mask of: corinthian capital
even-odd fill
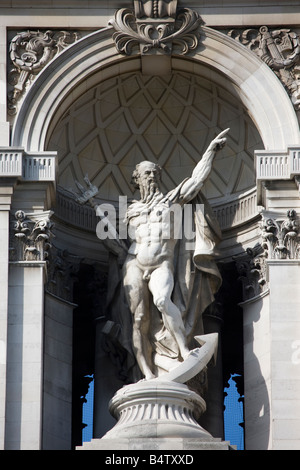
[[[300,239],[299,230],[299,221],[295,210],[288,210],[286,217],[264,218],[261,224],[262,236],[263,243],[262,244],[268,259],[298,259],[300,251],[299,250],[300,246],[299,243]]]
[[[49,250],[51,247],[51,239],[53,236],[52,230],[54,225],[50,219],[53,213],[52,211],[48,211],[37,213],[26,214],[23,210],[17,210],[14,215],[13,229],[12,231],[13,237],[11,237],[12,241],[12,259],[15,261],[44,261],[48,258]]]

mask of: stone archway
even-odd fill
[[[142,69],[138,55],[126,58],[118,54],[112,41],[112,28],[108,27],[90,34],[65,50],[50,63],[38,76],[33,86],[28,92],[18,113],[13,129],[11,145],[24,147],[28,151],[44,151],[47,133],[73,102],[86,91],[107,78]],[[204,64],[223,73],[233,85],[259,131],[266,149],[286,149],[288,145],[299,144],[298,124],[292,104],[282,86],[272,71],[248,50],[234,40],[219,32],[202,26],[202,40],[197,52],[187,59],[183,60],[177,57],[172,58],[172,70],[180,69],[197,74],[198,67]]]

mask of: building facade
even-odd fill
[[[119,208],[120,196],[131,199],[137,196],[129,181],[135,165],[143,159],[158,163],[163,168],[162,185],[167,192],[190,174],[210,141],[221,131],[230,127],[226,147],[217,155],[211,176],[203,190],[220,224],[223,238],[218,248],[218,264],[224,281],[214,303],[204,315],[205,332],[218,331],[220,342],[217,365],[208,372],[207,411],[201,423],[215,437],[224,438],[223,390],[232,373],[241,377],[237,384],[244,399],[245,449],[300,449],[300,302],[299,187],[300,165],[299,101],[300,91],[300,8],[298,0],[285,1],[112,0],[35,1],[3,0],[0,6],[0,219],[1,242],[0,249],[0,449],[71,449],[81,444],[83,403],[92,374],[95,386],[94,437],[102,437],[114,424],[107,405],[115,391],[131,380],[135,361],[119,337],[132,326],[121,322],[118,314],[122,298],[116,294],[120,280],[116,260],[96,234],[98,218],[92,206],[79,204],[75,196],[91,182],[99,188],[98,203]]]

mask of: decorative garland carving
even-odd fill
[[[51,246],[51,239],[53,236],[52,230],[54,225],[50,219],[53,213],[52,211],[43,212],[38,214],[26,214],[21,209],[15,212],[15,221],[13,225],[14,241],[12,251],[12,260],[17,261],[45,261],[48,257]]]
[[[265,62],[273,71],[281,81],[290,96],[296,110],[300,110],[300,38],[298,34],[290,29],[281,29],[271,30],[266,26],[262,26],[258,29],[252,29],[241,30],[235,29],[228,32],[229,36],[235,39],[247,47]]]
[[[131,55],[134,48],[139,47],[142,54],[153,54],[157,53],[164,54],[171,54],[173,46],[177,46],[176,53],[183,55],[194,49],[198,46],[199,40],[198,28],[203,22],[198,13],[188,8],[185,8],[179,11],[176,17],[166,17],[163,13],[159,16],[160,9],[154,7],[148,11],[153,17],[140,16],[147,11],[139,11],[138,15],[131,10],[125,8],[117,11],[114,18],[109,22],[117,31],[112,35],[117,49],[120,54]],[[173,4],[172,12],[177,11]],[[160,2],[152,2],[157,4]]]
[[[48,30],[44,32],[40,31],[32,31],[20,32],[13,38],[10,44],[9,54],[13,67],[8,74],[8,82],[11,88],[8,94],[8,113],[13,116],[17,110],[17,103],[23,95],[25,90],[29,88],[38,73],[57,55],[68,46],[79,39],[79,35],[77,32],[59,31],[60,32]]]

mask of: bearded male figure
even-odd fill
[[[211,143],[189,178],[167,194],[163,194],[159,188],[161,170],[159,166],[148,161],[138,164],[133,174],[133,182],[140,190],[141,200],[132,203],[128,208],[126,218],[130,240],[130,246],[123,267],[123,283],[129,308],[133,316],[133,332],[132,339],[134,353],[141,371],[146,379],[151,379],[172,368],[176,363],[181,362],[188,356],[193,335],[201,330],[201,316],[206,307],[212,302],[221,282],[219,272],[213,258],[214,247],[221,237],[220,231],[209,207],[200,192],[201,188],[211,172],[214,155],[225,145],[227,129],[218,135]],[[195,210],[196,248],[192,255],[184,246],[184,239],[179,240],[174,234],[175,227],[170,212],[175,205],[182,207],[188,203],[192,204]],[[168,223],[167,232],[169,236],[165,236],[166,223]],[[198,212],[199,203],[204,210]]]
[[[114,229],[113,237],[101,238],[106,247],[112,255],[109,265],[109,276],[106,311],[111,322],[119,325],[119,335],[117,341],[126,355],[122,354],[121,372],[137,381],[140,374],[136,371],[135,360],[146,380],[157,377],[169,371],[186,359],[192,348],[200,345],[194,343],[194,336],[203,334],[202,314],[214,300],[214,296],[221,284],[221,277],[215,261],[215,247],[221,239],[221,232],[217,221],[201,190],[211,171],[214,158],[217,152],[225,146],[228,128],[212,141],[191,175],[169,193],[163,194],[159,187],[161,168],[153,162],[145,161],[138,164],[132,176],[132,183],[140,190],[141,199],[132,203],[127,209],[126,220],[128,231],[128,240],[118,238]],[[175,206],[184,215],[187,205],[191,208],[193,227],[195,235],[195,245],[190,248],[190,241],[184,230],[177,234]],[[92,185],[86,175],[85,180],[90,187],[87,191],[77,182],[75,182],[83,195],[76,200],[81,203],[89,202],[96,210],[97,215],[101,216],[101,211],[93,198],[98,193],[98,189]],[[123,265],[122,272],[119,265]]]

